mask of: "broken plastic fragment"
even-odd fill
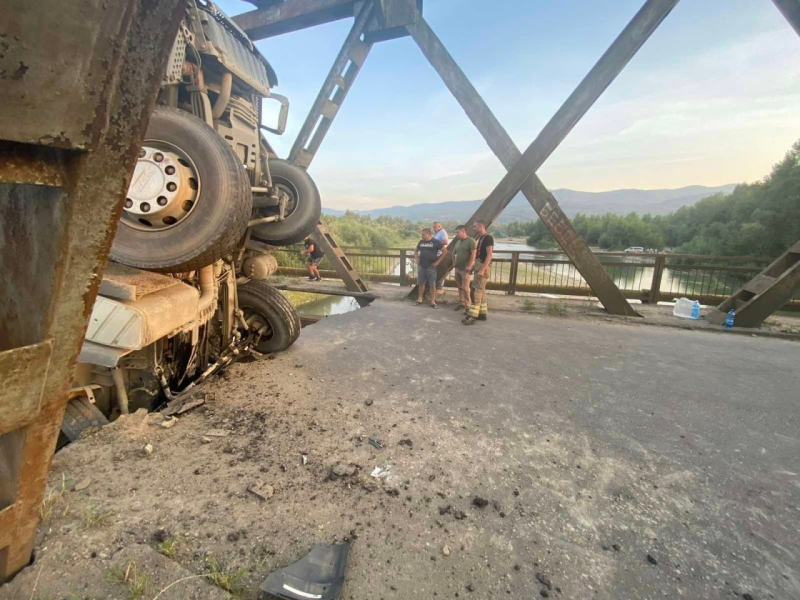
[[[376,478],[386,478],[390,473],[390,464],[382,467],[376,466],[373,470],[370,475]]]
[[[338,600],[344,581],[344,576],[350,545],[345,543],[336,545],[320,545],[313,547],[309,553],[298,561],[282,569],[272,572],[261,586],[261,590],[279,598],[287,600]]]

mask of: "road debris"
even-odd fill
[[[148,443],[143,446],[142,451],[145,455],[151,455],[153,451],[153,447],[152,444]]]
[[[444,556],[450,556],[451,554],[451,549],[449,545],[444,545],[442,549],[442,552]]]
[[[209,429],[205,434],[205,436],[210,437],[227,437],[230,433],[230,431],[221,429]]]
[[[454,512],[453,510],[453,515],[456,520],[461,520],[466,519],[467,516],[466,513],[460,510],[455,510]]]
[[[377,433],[372,436],[368,438],[368,440],[369,444],[376,448],[380,450],[384,449],[384,448],[383,444],[379,441],[378,435]]]
[[[385,466],[376,466],[370,474],[371,477],[378,478],[386,478],[390,473],[391,465],[387,465]]]
[[[323,544],[313,547],[309,553],[297,562],[271,573],[261,586],[261,590],[279,598],[303,600],[310,598],[321,600],[337,600],[341,592],[350,547],[349,543],[329,545]]]
[[[308,458],[306,454],[301,454],[301,462],[303,466],[307,465],[308,461]]]
[[[209,444],[213,441],[212,440],[211,438],[206,436],[202,436],[201,441],[204,444]]]
[[[73,491],[80,491],[84,490],[89,487],[92,481],[92,480],[89,476],[73,486]]]
[[[536,573],[536,579],[544,586],[549,589],[552,589],[552,583],[548,576],[544,573],[538,572],[540,573]]]
[[[167,429],[172,428],[178,421],[178,419],[174,417],[170,417],[165,420],[163,420],[160,424],[161,427]]]
[[[488,500],[478,496],[475,496],[472,501],[473,505],[479,508],[484,508],[489,504]]]
[[[657,565],[658,563],[657,561],[652,555],[648,554],[647,557],[646,556],[648,562],[653,565]]]
[[[365,401],[365,405],[367,406],[371,406],[373,403],[373,399],[368,399]]]
[[[270,485],[263,482],[263,481],[258,480],[247,486],[247,491],[259,498],[260,500],[265,501],[272,497],[274,494],[274,488]]]
[[[330,480],[335,480],[341,478],[354,476],[358,472],[359,468],[357,465],[344,463],[336,463],[329,471],[327,479]]]
[[[203,392],[196,392],[185,396],[181,396],[169,402],[160,412],[164,417],[183,414],[206,403],[206,394]]]
[[[401,439],[398,443],[398,445],[405,446],[409,447],[409,448],[413,447],[413,443],[411,439]]]

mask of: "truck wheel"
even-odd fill
[[[252,208],[252,192],[244,167],[224,139],[203,121],[184,111],[159,106],[152,115],[126,197],[123,212],[111,251],[112,260],[132,267],[163,272],[185,272],[207,266],[231,251],[242,239]]]
[[[321,211],[320,194],[314,182],[304,169],[282,159],[269,159],[269,169],[273,184],[288,194],[289,200],[285,212],[285,220],[278,222],[261,224],[253,227],[252,237],[269,245],[282,246],[293,244],[302,240],[312,232],[320,219]],[[254,218],[277,214],[277,209],[273,207],[258,209]]]
[[[243,311],[245,320],[248,324],[251,333],[260,332],[260,337],[255,347],[258,352],[265,353],[278,352],[287,349],[296,341],[300,333],[301,325],[299,317],[293,306],[279,291],[260,281],[250,281],[237,286],[239,308]]]

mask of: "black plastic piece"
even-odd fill
[[[329,545],[324,544],[313,547],[310,552],[298,561],[282,569],[272,572],[261,586],[261,590],[283,600],[338,600],[344,581],[344,577],[350,546],[347,542],[343,544]]]

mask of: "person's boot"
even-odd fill
[[[472,325],[476,322],[476,318],[473,317],[468,315],[463,320],[462,318],[462,323],[465,325]]]
[[[487,314],[480,314],[477,319],[477,320],[482,321],[487,321]]]

